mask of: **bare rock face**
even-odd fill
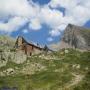
[[[27,57],[24,53],[20,52],[14,52],[6,51],[2,51],[4,52],[0,52],[0,67],[6,66],[7,62],[9,61],[13,62],[17,64],[21,64],[25,62],[27,59]]]
[[[57,50],[65,48],[76,48],[82,50],[90,50],[90,29],[89,29],[82,27],[70,24],[69,24],[64,31],[64,32],[60,41],[60,42],[53,44],[49,45],[50,48],[54,50]]]
[[[21,64],[25,62],[27,60],[27,56],[22,52],[15,52],[10,54],[11,60],[13,62],[17,64]]]
[[[66,28],[64,32],[64,34],[61,40],[60,47],[61,48],[76,48],[84,50],[90,50],[90,30],[86,28],[81,27],[69,24]]]

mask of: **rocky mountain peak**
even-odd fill
[[[90,50],[90,29],[83,27],[71,24],[68,24],[68,25],[64,31],[64,32],[60,41],[56,44],[49,45],[53,48],[51,49],[59,50],[57,49],[68,48],[77,48],[81,50]]]
[[[71,47],[81,49],[89,50],[90,48],[90,30],[86,28],[74,25],[70,24],[66,27],[66,29],[65,30],[61,41],[65,42],[66,43]]]

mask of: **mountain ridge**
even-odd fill
[[[88,28],[83,27],[74,25],[73,24],[69,24],[64,31],[64,32],[62,36],[61,41],[56,44],[52,44],[51,47],[57,50],[59,49],[66,48],[75,48],[83,50],[90,50],[90,29]]]

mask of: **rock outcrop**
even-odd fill
[[[52,44],[51,47],[56,50],[64,48],[76,48],[82,50],[90,50],[90,29],[89,29],[82,27],[70,24],[69,24],[64,31],[64,32],[60,41],[61,42],[59,42],[56,44]]]
[[[90,30],[86,28],[81,27],[69,24],[66,28],[64,32],[64,34],[61,40],[60,46],[61,44],[63,46],[62,44],[64,43],[64,47],[67,48],[76,48],[84,50],[90,50]],[[61,48],[63,48],[62,46]]]
[[[22,52],[14,52],[6,51],[2,51],[4,52],[0,52],[0,67],[6,66],[6,65],[8,61],[13,62],[17,64],[21,64],[25,62],[27,60],[27,56]]]
[[[17,64],[20,64],[26,61],[27,60],[27,56],[22,52],[16,51],[14,47],[15,43],[15,39],[12,38],[8,36],[5,36],[1,35],[0,38],[0,67],[6,66],[8,61],[13,62]]]

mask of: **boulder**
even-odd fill
[[[17,52],[11,53],[11,61],[17,64],[21,64],[25,62],[27,59],[27,55],[26,55],[22,52],[18,51],[20,52]]]

